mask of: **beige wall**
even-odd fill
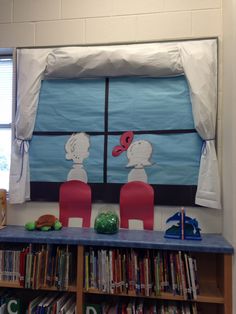
[[[223,2],[223,35],[224,33],[222,60],[223,67],[222,78],[223,93],[222,120],[222,150],[223,156],[222,160],[223,170],[223,200],[224,204],[223,227],[223,232],[225,236],[234,246],[236,251],[236,210],[235,212],[236,204],[236,175],[235,177],[236,169],[236,127],[235,123],[236,115],[236,66],[235,60],[236,48],[236,18],[235,14],[236,10],[236,0],[228,0]],[[236,296],[236,260],[234,256],[233,263],[233,296]],[[234,313],[236,313],[236,298],[234,297],[233,303]]]
[[[4,47],[82,44],[121,42],[149,41],[153,40],[215,36],[221,36],[221,0],[116,0],[0,0],[0,46]]]
[[[222,30],[222,9],[220,0],[99,0],[0,0],[0,48],[32,46],[91,44],[166,40],[170,39],[197,38],[219,36],[221,47]],[[20,225],[31,219],[35,219],[41,214],[50,212],[58,215],[58,203],[28,203],[23,205],[8,208],[8,223]],[[202,208],[189,208],[188,214],[198,218],[203,232],[222,232],[222,211]],[[173,207],[155,207],[155,229],[164,229],[167,217],[178,209]],[[111,208],[109,204],[95,205],[93,207],[92,224],[97,211],[102,208]],[[219,134],[218,141],[219,156],[221,154],[221,121],[219,118],[218,125]],[[118,205],[113,205],[114,210],[118,210]]]

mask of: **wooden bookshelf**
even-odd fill
[[[77,247],[76,285],[69,287],[68,291],[72,293],[76,293],[77,313],[82,314],[84,304],[91,299],[103,300],[104,296],[110,299],[123,298],[140,298],[151,301],[156,300],[185,302],[183,296],[170,293],[164,292],[159,295],[142,296],[131,293],[126,294],[122,293],[114,294],[104,293],[94,289],[84,290],[84,257],[86,249],[91,247],[98,248],[132,248],[137,249],[190,252],[196,256],[198,267],[198,272],[200,287],[200,292],[196,300],[189,302],[196,302],[203,313],[232,314],[232,262],[233,248],[220,234],[203,234],[202,241],[175,240],[165,239],[162,232],[150,231],[120,230],[117,234],[111,235],[97,234],[93,229],[85,228],[64,228],[60,231],[51,231],[47,232],[35,231],[26,231],[23,227],[17,226],[8,226],[0,231],[0,244],[2,249],[8,243],[13,243],[15,247],[28,243],[51,244],[60,245],[65,244],[72,245]],[[0,287],[18,289],[22,289],[18,282],[0,281]],[[42,287],[41,290],[57,291],[57,288]],[[26,293],[30,289],[25,289]]]

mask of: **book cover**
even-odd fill
[[[28,314],[32,314],[36,312],[35,311],[36,308],[43,298],[42,294],[41,296],[38,296],[29,302],[28,309]]]
[[[59,314],[62,307],[70,296],[68,293],[65,293],[61,295],[56,301],[56,314]]]
[[[7,298],[6,301],[6,312],[3,313],[10,314],[20,314],[21,312],[21,304],[20,299],[15,297],[10,297],[12,298]]]
[[[59,313],[62,314],[67,314],[69,309],[74,302],[75,304],[75,296],[73,295],[69,296],[68,298],[63,305],[62,305]]]
[[[101,305],[97,304],[88,304],[90,303],[84,305],[84,314],[102,314],[101,307]]]

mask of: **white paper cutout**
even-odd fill
[[[137,181],[148,182],[148,178],[146,172],[144,168],[146,166],[150,166],[151,162],[148,160],[151,158],[152,152],[152,147],[151,143],[145,140],[138,140],[140,141],[136,141],[130,145],[127,151],[127,156],[129,161],[126,167],[133,167],[135,168],[131,170],[128,175],[128,182],[135,181]]]
[[[69,172],[67,177],[67,181],[72,180],[79,180],[84,182],[87,183],[88,181],[87,173],[83,166],[83,163],[84,159],[88,158],[89,154],[90,141],[90,137],[86,133],[80,132],[81,133],[76,133],[72,134],[65,145],[66,157],[66,159],[71,160],[73,160],[74,163],[71,170]]]

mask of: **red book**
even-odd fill
[[[27,248],[24,248],[20,253],[20,266],[19,264],[20,275],[19,280],[20,286],[24,287],[25,283],[25,271],[26,255],[28,254],[29,250],[28,246]]]
[[[183,293],[184,300],[187,300],[188,296],[187,295],[187,291],[186,276],[184,264],[184,261],[183,260],[181,251],[178,252],[179,256],[180,270],[181,278]]]
[[[129,278],[129,292],[135,292],[135,274],[134,257],[134,252],[132,249],[129,255],[129,276],[128,274]]]
[[[177,293],[181,295],[183,295],[183,289],[182,285],[181,272],[180,268],[179,255],[178,253],[175,253],[175,257],[176,273],[176,277],[177,289]]]
[[[145,273],[144,262],[142,258],[140,256],[139,259],[139,263],[140,279],[140,286],[141,294],[144,295],[145,295],[146,282],[145,281]]]

